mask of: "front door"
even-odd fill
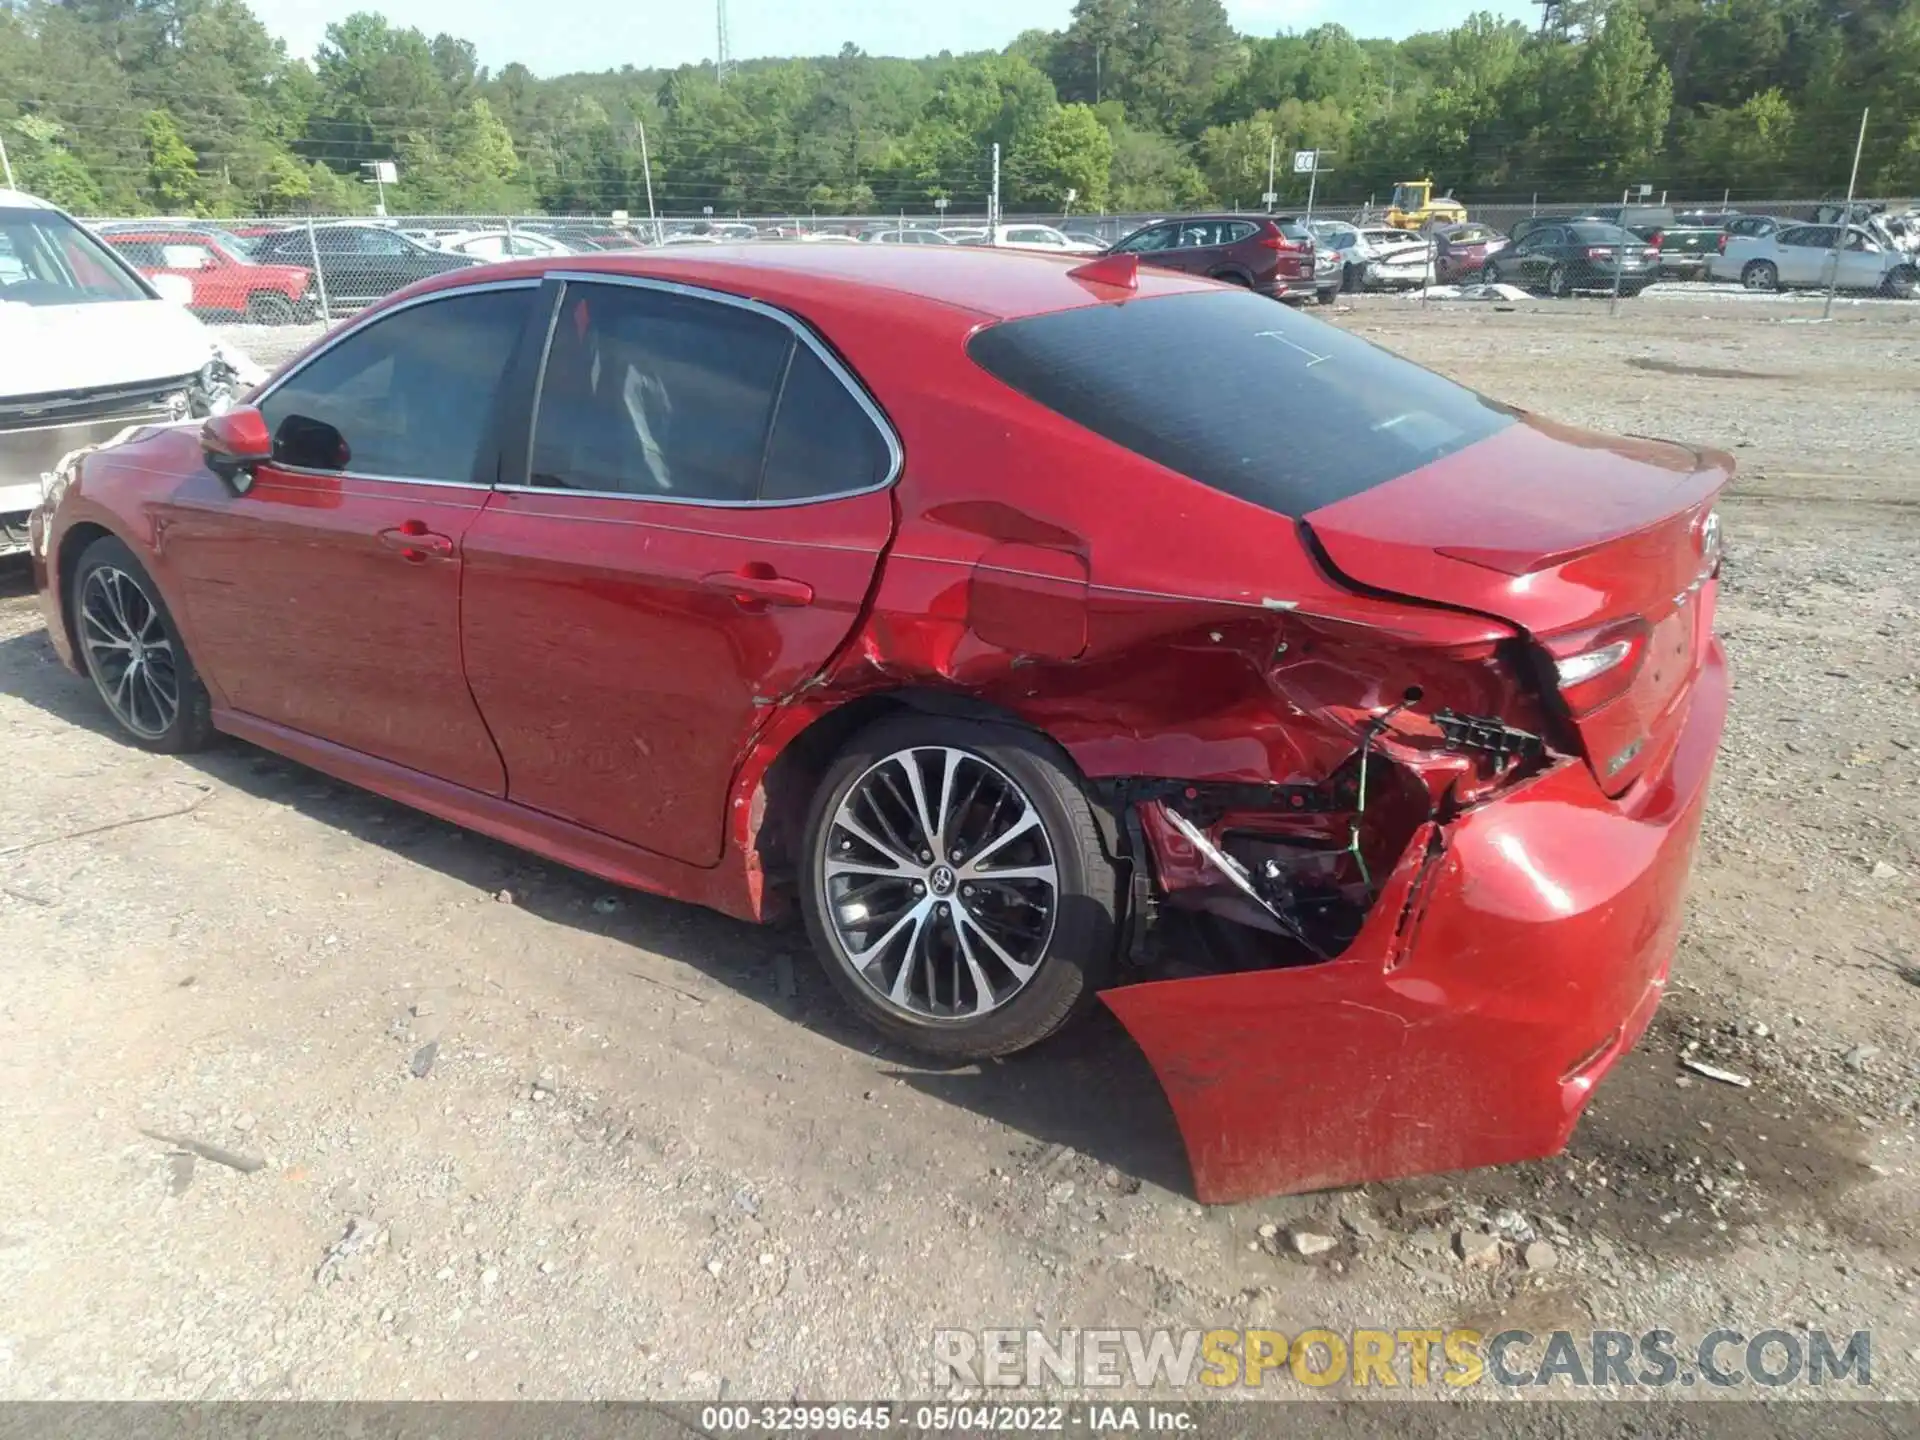
[[[507,765],[509,798],[667,856],[706,866],[720,859],[731,780],[748,744],[774,708],[820,670],[854,631],[894,519],[888,485],[897,467],[897,444],[865,394],[804,328],[767,308],[636,281],[570,281],[545,293],[558,305],[527,445],[506,452],[527,457],[467,533],[464,626],[467,678]]]
[[[259,401],[276,446],[274,462],[258,467],[252,489],[237,497],[207,474],[181,490],[165,515],[165,544],[181,577],[196,636],[196,658],[231,708],[486,793],[504,793],[504,771],[463,677],[460,652],[461,544],[488,497],[497,461],[491,422],[496,396],[535,292],[528,283],[431,298],[381,317],[317,354]]]

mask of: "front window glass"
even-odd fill
[[[0,207],[0,301],[42,307],[90,303],[146,300],[152,298],[108,247],[75,223],[56,212],[27,207]]]
[[[534,290],[525,288],[455,295],[411,306],[376,321],[324,351],[269,394],[260,404],[280,463],[298,467],[403,479],[491,483],[493,475],[476,475],[476,465],[506,366],[524,323]]]

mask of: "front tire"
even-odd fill
[[[120,729],[136,744],[153,752],[179,754],[204,748],[214,739],[209,697],[159,591],[132,552],[120,539],[105,535],[88,546],[75,569],[69,599],[77,646],[89,675]]]
[[[948,1060],[975,1060],[1010,1054],[1046,1039],[1092,1002],[1112,966],[1119,890],[1088,800],[1066,758],[1041,737],[1012,726],[916,714],[882,722],[857,735],[819,784],[809,816],[801,882],[803,911],[816,952],[838,992],[871,1027],[904,1046]]]
[[[1547,291],[1552,298],[1559,299],[1569,298],[1571,292],[1570,275],[1566,265],[1556,264],[1549,269],[1546,279]]]
[[[1503,283],[1502,275],[1497,262],[1488,261],[1482,268],[1481,274],[1484,284],[1497,285]]]
[[[258,292],[247,297],[246,318],[248,323],[257,325],[276,326],[293,323],[296,317],[296,309],[293,302],[284,295],[276,292]]]
[[[1903,263],[1889,272],[1884,285],[1885,293],[1894,298],[1912,299],[1920,298],[1920,269]]]

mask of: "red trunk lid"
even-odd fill
[[[1704,583],[1718,553],[1705,518],[1733,471],[1730,457],[1667,443],[1601,435],[1530,416],[1480,443],[1307,515],[1304,521],[1336,571],[1361,586],[1495,616],[1517,626],[1562,660],[1617,642],[1629,643],[1628,655],[1598,683],[1604,703],[1585,703],[1590,687],[1562,687],[1591,766],[1609,794],[1626,790],[1676,728],[1710,633],[1714,586]]]

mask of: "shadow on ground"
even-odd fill
[[[1105,1010],[1094,1011],[1053,1041],[1031,1052],[996,1062],[943,1069],[879,1040],[844,1007],[819,968],[799,923],[758,927],[656,896],[627,892],[610,915],[595,908],[613,889],[603,881],[469,832],[230,738],[182,761],[220,785],[297,811],[367,844],[398,854],[487,894],[509,893],[515,906],[555,925],[624,941],[646,952],[668,957],[842,1046],[874,1056],[898,1079],[923,1093],[986,1117],[1045,1145],[1063,1145],[1146,1182],[1184,1194],[1191,1190],[1176,1127],[1149,1066]],[[0,641],[0,693],[10,694],[62,721],[117,740],[121,735],[88,683],[61,666],[42,630]],[[0,595],[29,593],[30,585],[0,570]]]

